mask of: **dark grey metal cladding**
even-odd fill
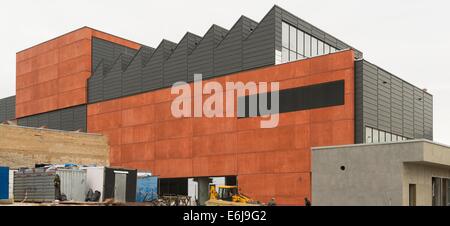
[[[424,137],[427,139],[432,140],[433,138],[433,96],[425,92],[424,95]]]
[[[424,100],[423,90],[420,89],[416,87],[414,89],[414,137],[424,137],[424,109],[423,98]]]
[[[256,27],[257,23],[248,18],[242,15],[238,21],[237,21],[224,38],[218,45],[215,49],[214,54],[214,74],[217,76],[242,71],[243,55],[243,40],[251,33],[250,28],[252,27]]]
[[[404,114],[403,121],[403,135],[407,137],[414,137],[414,86],[406,82],[403,82],[403,116]]]
[[[15,118],[15,114],[16,100],[15,96],[11,96],[6,98],[0,99],[0,122],[4,122],[10,120],[14,120]]]
[[[194,74],[202,74],[203,78],[209,78],[214,76],[214,49],[223,39],[228,32],[229,31],[217,25],[213,25],[206,33],[203,38],[199,42],[197,46],[188,57],[188,80],[189,82],[193,81]]]
[[[254,29],[254,31],[244,40],[243,49],[243,70],[254,68],[275,64],[275,17],[276,19],[275,9],[269,10],[269,12]]]
[[[424,91],[410,84],[382,69],[364,60],[355,61],[355,143],[364,143],[365,132],[364,127],[367,126],[410,138],[423,138],[432,139],[432,96]]]
[[[281,38],[282,30],[282,21],[285,21],[293,26],[295,26],[299,29],[332,46],[340,50],[349,48],[354,50],[356,58],[362,58],[364,53],[352,47],[344,42],[339,40],[331,35],[327,33],[307,22],[301,19],[287,11],[277,6],[274,6],[273,10],[275,10],[275,48],[278,52],[282,50],[282,36]]]
[[[364,125],[369,126],[376,128],[378,127],[378,78],[377,74],[378,72],[376,66],[370,64],[365,61],[361,61],[363,62],[362,78],[363,86],[363,113],[362,111],[364,121]]]
[[[97,38],[93,38],[92,41],[92,71],[96,71],[95,70],[102,61],[103,61],[104,66],[107,68],[111,66],[113,62],[114,58],[114,46],[115,44],[111,42]]]
[[[122,94],[123,96],[127,96],[135,94],[142,92],[142,67],[146,59],[145,58],[149,59],[149,56],[146,56],[147,52],[146,51],[151,49],[140,48],[136,55],[132,58],[130,63],[128,64],[123,73],[122,84]]]
[[[378,129],[385,131],[391,131],[391,101],[390,95],[391,85],[390,78],[391,76],[385,72],[379,69],[378,70]]]
[[[391,76],[391,129],[392,133],[397,134],[402,134],[403,132],[403,99],[402,95],[403,91],[403,81],[395,76]]]
[[[87,109],[86,105],[82,105],[78,106],[54,111],[25,117],[18,119],[18,125],[22,126],[31,127],[40,127],[45,126],[50,129],[53,129],[69,131],[74,131],[79,130],[83,132],[87,132],[87,123],[86,119],[87,115]]]
[[[189,33],[177,44],[166,40],[162,41],[156,50],[138,52],[142,57],[136,56],[136,50],[103,40],[94,38],[93,45],[93,62],[94,74],[89,80],[88,89],[89,103],[91,103],[153,90],[168,87],[177,81],[192,81],[193,73],[201,73],[206,78],[218,76],[269,65],[275,65],[278,61],[278,56],[281,60],[281,52],[275,50],[281,50],[281,25],[283,20],[335,47],[342,46],[346,48],[351,47],[279,7],[274,6],[259,23],[243,16],[239,19],[229,31],[215,25],[210,28],[204,38]],[[121,84],[119,84],[119,69],[114,65],[120,55],[122,74]],[[142,62],[142,67],[138,68],[137,60]],[[103,63],[103,72],[97,67]],[[99,91],[99,87],[104,90]]]
[[[363,102],[364,104],[363,97],[363,75],[362,77],[363,71],[363,61],[355,61],[355,69],[354,67],[355,75],[355,79],[354,83],[355,87],[355,137],[355,143],[363,143],[364,141],[364,136],[363,138],[364,130],[363,132],[364,127],[363,120]]]
[[[187,32],[178,44],[173,51],[173,52],[169,57],[164,63],[164,87],[170,86],[177,82],[181,81],[186,82],[188,81],[188,55],[192,53],[192,52],[199,43],[202,38],[194,34]]]
[[[105,66],[102,60],[97,67],[93,72],[91,76],[88,80],[88,99],[89,103],[91,103],[101,101],[104,99],[103,94],[103,78],[104,70]]]
[[[106,69],[108,69],[114,64],[116,60],[120,55],[124,56],[123,66],[127,66],[127,61],[126,59],[130,60],[136,54],[137,50],[124,46],[111,42],[98,38],[93,37],[92,42],[92,51],[96,54],[92,54],[92,71],[94,71],[102,60]]]
[[[122,96],[122,72],[123,74],[121,59],[121,55],[119,55],[112,67],[105,75],[104,73],[103,82],[103,99],[106,100],[111,99],[118,98]]]
[[[176,43],[167,40],[163,40],[156,49],[153,54],[149,60],[142,69],[142,91],[149,91],[161,88],[163,87],[163,73],[164,65],[163,67],[164,62],[169,56],[172,52],[175,47],[176,47]]]

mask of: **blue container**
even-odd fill
[[[137,182],[136,202],[141,202],[150,201],[154,200],[158,198],[157,191],[158,193],[158,177],[152,176],[147,176],[139,177],[138,175]]]
[[[9,168],[7,167],[0,167],[0,200],[4,200],[9,199]]]

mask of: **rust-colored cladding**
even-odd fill
[[[16,54],[16,118],[28,116],[87,103],[87,79],[91,76],[92,37],[100,38],[133,48],[137,49],[141,46],[136,43],[86,27],[85,27],[22,51]]]
[[[279,126],[271,129],[260,129],[261,118],[173,118],[170,108],[172,101],[177,95],[171,95],[169,88],[104,102],[88,105],[88,131],[103,133],[109,136],[112,147],[110,159],[111,165],[149,170],[163,178],[238,175],[238,181],[243,193],[247,194],[251,197],[266,202],[274,196],[278,203],[286,205],[295,204],[304,204],[304,197],[311,199],[311,147],[354,143],[354,52],[350,50],[304,60],[247,71],[208,80],[204,82],[216,81],[224,85],[226,81],[259,82],[280,82],[280,90],[345,79],[345,105],[280,114]]]

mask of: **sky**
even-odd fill
[[[420,88],[426,88],[434,97],[434,141],[450,145],[450,73],[448,69],[450,57],[450,2],[445,0],[338,0],[285,0],[281,1],[267,0],[193,0],[189,1],[175,0],[154,1],[150,0],[129,0],[125,1],[109,0],[15,0],[2,2],[0,10],[0,25],[2,32],[0,38],[0,98],[15,95],[15,53],[83,26],[87,26],[138,42],[155,48],[163,38],[176,42],[180,40],[187,31],[202,36],[213,23],[228,29],[243,15],[259,22],[275,3],[276,4],[363,52],[364,58]]]

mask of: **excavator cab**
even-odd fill
[[[244,195],[239,193],[239,190],[237,186],[228,186],[222,185],[218,187],[218,193],[216,190],[216,185],[214,184],[210,184],[210,200],[220,200],[232,202],[247,203],[252,201],[251,199]]]
[[[235,201],[236,197],[234,197],[239,195],[238,191],[238,187],[236,186],[219,186],[219,190],[218,195],[219,193],[219,199],[227,201]]]

